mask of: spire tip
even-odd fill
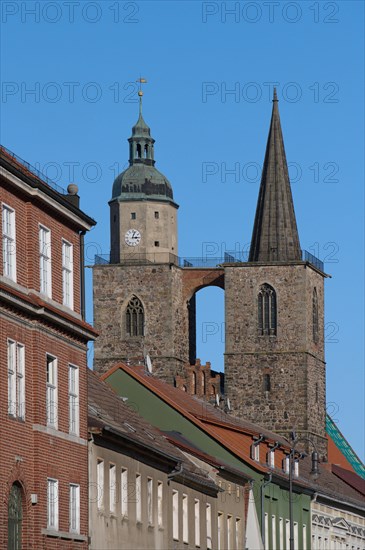
[[[277,96],[277,92],[276,87],[274,87],[273,92],[273,102],[276,101],[277,103],[278,99]]]

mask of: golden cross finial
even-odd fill
[[[139,110],[140,116],[142,113],[142,95],[143,97],[142,84],[148,83],[147,82],[147,80],[141,77],[135,82],[139,82],[139,89],[138,93],[139,99]]]

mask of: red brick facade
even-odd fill
[[[21,534],[21,547],[28,550],[88,548],[88,472],[87,429],[87,343],[96,333],[81,317],[81,271],[83,267],[80,251],[81,234],[95,224],[67,196],[58,193],[5,151],[1,150],[0,218],[5,205],[15,212],[16,277],[14,281],[3,273],[3,246],[0,250],[0,514],[0,548],[19,548],[10,544],[15,532]],[[24,347],[24,381],[25,408],[24,417],[9,411],[9,365],[11,361],[8,355],[9,340]],[[51,273],[52,299],[40,294],[39,223],[51,231]],[[73,245],[73,310],[63,305],[62,257],[62,239]],[[47,354],[57,359],[56,367],[57,423],[52,427],[47,419]],[[77,367],[78,383],[76,415],[80,427],[70,434],[69,364]],[[58,481],[57,509],[58,525],[55,529],[48,526],[47,493],[47,477]],[[21,529],[18,522],[9,524],[9,497],[14,483],[21,488],[22,510]],[[79,486],[80,506],[76,505],[76,528],[70,528],[70,483]],[[16,377],[17,392],[21,384]],[[15,392],[17,403],[22,398]],[[8,534],[8,524],[14,530]]]

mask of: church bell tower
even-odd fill
[[[306,449],[316,448],[322,456],[326,456],[325,409],[324,311],[324,278],[323,265],[301,252],[280,120],[276,90],[274,94],[271,121],[265,156],[248,263],[225,265],[225,317],[226,323],[225,376],[225,391],[234,413],[288,437],[294,429]]]

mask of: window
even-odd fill
[[[314,343],[318,344],[318,301],[316,288],[315,287],[313,291],[312,302],[312,314],[313,334],[313,339]]]
[[[70,491],[69,495],[70,497],[69,524],[69,528],[70,532],[76,533],[80,533],[80,486],[77,484],[70,484]]]
[[[256,461],[259,461],[260,459],[260,445],[258,444],[252,444],[251,449],[251,458]]]
[[[286,548],[290,548],[290,522],[287,518],[285,521],[285,532],[286,544]]]
[[[188,531],[188,496],[185,494],[183,494],[182,499],[182,510],[183,530],[183,540],[184,544],[189,542]]]
[[[302,544],[303,548],[306,548],[307,546],[307,531],[306,524],[303,524],[302,533],[303,540]]]
[[[297,549],[299,548],[298,543],[298,523],[296,522],[294,522],[294,549],[298,550]]]
[[[163,525],[163,483],[160,481],[158,481],[157,492],[157,511],[158,523],[158,527],[162,527]]]
[[[195,545],[196,547],[200,547],[200,501],[197,499],[195,499],[194,502],[195,523]]]
[[[2,207],[2,235],[3,257],[3,275],[15,281],[16,281],[16,252],[15,229],[15,211],[11,208],[3,204]]]
[[[111,514],[115,514],[116,510],[116,468],[115,464],[109,464],[109,510]]]
[[[47,425],[57,429],[58,423],[58,415],[57,410],[58,406],[57,383],[57,360],[54,356],[47,355],[46,391],[46,403]]]
[[[272,541],[271,550],[276,550],[276,516],[274,515],[273,514],[271,519],[272,525],[271,524],[272,533]]]
[[[141,523],[142,519],[142,509],[141,488],[141,476],[140,474],[136,474],[136,521]]]
[[[236,544],[236,548],[238,549],[242,548],[242,525],[241,518],[236,518],[235,523],[235,530]]]
[[[19,418],[24,420],[25,416],[25,370],[24,347],[23,345],[8,339],[8,413],[10,416]]]
[[[75,366],[69,364],[69,432],[72,434],[79,435],[79,369]]]
[[[157,211],[155,211],[154,214],[155,219],[159,219],[159,212]]]
[[[47,528],[49,529],[58,530],[58,480],[48,478],[47,481]]]
[[[289,474],[290,460],[289,456],[286,456],[283,461],[283,469],[286,474]]]
[[[270,374],[264,374],[264,391],[267,392],[271,391],[271,381]]]
[[[40,225],[39,230],[39,242],[40,264],[40,292],[45,294],[50,297],[52,296],[51,281],[51,235],[50,230]]]
[[[224,541],[224,528],[223,523],[224,517],[222,512],[218,512],[218,523],[217,527],[218,533],[217,531],[218,539],[218,550],[223,550],[225,546]]]
[[[179,540],[179,496],[178,491],[174,490],[172,492],[172,502],[173,524],[173,539],[175,540]]]
[[[155,241],[154,243],[155,247],[159,247],[160,245],[159,241]]]
[[[62,271],[63,293],[63,304],[69,308],[73,309],[73,245],[63,239],[62,244]]]
[[[232,517],[231,515],[227,515],[227,534],[228,550],[232,550],[233,546],[233,536],[232,521]]]
[[[295,459],[294,466],[294,475],[296,478],[299,477],[299,459],[297,459],[296,461]]]
[[[260,335],[276,335],[277,331],[277,315],[276,292],[269,284],[265,284],[261,286],[258,296],[258,326]]]
[[[134,220],[136,219],[136,214],[137,213],[133,212],[131,214],[131,219]]]
[[[153,525],[153,480],[149,477],[147,480],[147,511],[148,523],[149,525]]]
[[[104,495],[104,462],[102,459],[98,459],[97,462],[97,506],[100,511],[104,508],[103,493]]]
[[[269,537],[269,520],[268,513],[265,513],[264,523],[265,531],[265,550],[270,550]]]
[[[206,505],[206,523],[207,543],[207,549],[212,549],[212,525],[211,510],[211,506],[208,502]]]
[[[127,335],[132,336],[144,336],[144,310],[141,301],[134,295],[127,305],[126,314],[126,331]]]
[[[14,483],[10,490],[8,502],[8,544],[7,546],[8,550],[16,550],[21,549],[22,533],[22,490],[19,484]]]
[[[275,466],[275,451],[272,450],[268,452],[267,457],[267,461],[270,468],[274,468]]]
[[[284,547],[284,527],[283,518],[280,517],[279,520],[279,545],[280,549]],[[304,547],[305,548],[306,548],[305,544]]]
[[[121,474],[121,512],[122,516],[128,516],[128,473],[127,469],[123,468],[122,467]]]

